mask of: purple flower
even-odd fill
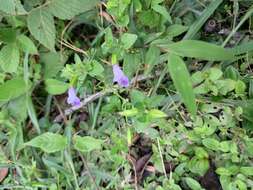
[[[120,85],[122,87],[128,87],[129,85],[129,80],[127,76],[125,75],[124,74],[120,67],[118,66],[120,65],[114,64],[113,67],[113,71],[114,77],[113,82],[117,82],[119,86]]]
[[[68,91],[68,94],[67,103],[72,105],[73,106],[80,106],[81,104],[80,99],[76,96],[76,92],[74,88],[72,87],[70,87]]]

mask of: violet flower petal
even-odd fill
[[[70,87],[68,91],[68,94],[67,103],[72,105],[73,106],[80,106],[81,104],[81,103],[80,99],[76,96],[76,92],[74,88],[72,87]]]
[[[113,67],[113,71],[114,77],[113,82],[117,82],[119,86],[120,85],[122,87],[128,87],[129,85],[129,80],[128,78],[123,72],[119,66],[120,65],[114,64]]]

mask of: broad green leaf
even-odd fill
[[[174,84],[182,99],[182,101],[185,105],[188,111],[194,116],[196,115],[197,109],[195,98],[191,81],[190,75],[182,59],[178,56],[173,54],[169,54],[168,59],[168,66],[169,72]]]
[[[208,148],[212,150],[218,150],[220,145],[219,141],[215,140],[217,139],[210,138],[206,138],[202,140],[203,145]]]
[[[153,6],[152,5],[152,9],[163,16],[168,22],[172,23],[172,20],[170,15],[166,8],[163,6],[157,4]]]
[[[71,19],[75,16],[92,8],[98,3],[98,0],[59,0],[55,0],[50,3],[49,6],[49,11],[55,16],[61,19]]]
[[[121,42],[122,44],[124,49],[128,49],[134,44],[137,39],[137,35],[128,33],[124,33],[121,37],[120,40],[121,38]]]
[[[219,167],[221,168],[217,168],[215,172],[220,175],[223,176],[228,176],[232,175],[230,171],[227,169],[223,167]]]
[[[89,152],[95,150],[101,149],[101,145],[102,145],[104,141],[99,139],[96,139],[90,136],[85,136],[83,137],[79,136],[75,136],[74,139],[74,147],[75,149],[80,151],[83,152]]]
[[[8,81],[1,85],[0,86],[0,102],[6,102],[13,99],[18,97],[26,93],[27,89],[25,81],[21,78],[15,78],[13,79]]]
[[[205,23],[207,20],[214,12],[223,1],[224,0],[213,0],[209,5],[203,12],[196,21],[192,24],[190,28],[184,37],[184,39],[192,39],[195,35]]]
[[[161,47],[168,51],[168,52],[176,54],[180,56],[193,58],[197,58],[205,60],[213,61],[217,61],[232,60],[234,57],[233,53],[217,45],[205,42],[196,40],[184,40],[166,45],[161,45]]]
[[[44,79],[47,79],[55,77],[59,71],[63,69],[65,61],[66,61],[66,57],[57,52],[48,52],[46,53],[41,53],[40,55],[41,61],[43,65],[44,71]]]
[[[190,177],[186,177],[185,179],[186,183],[191,190],[201,190],[202,189],[201,186],[198,181]]]
[[[54,79],[47,79],[45,82],[47,92],[50,94],[55,95],[61,94],[65,92],[67,91],[65,90],[67,90],[69,86],[68,84],[58,80]]]
[[[29,30],[34,37],[42,44],[49,49],[53,51],[54,51],[56,32],[56,31],[54,23],[54,19],[51,13],[45,9],[43,8],[38,8],[40,9],[35,9],[30,12],[27,19],[28,25]]]
[[[0,52],[0,66],[5,72],[14,73],[16,72],[18,68],[20,55],[19,50],[16,44],[8,44],[2,48]]]
[[[15,0],[0,0],[0,10],[6,13],[11,14],[15,14]]]
[[[193,157],[188,163],[189,170],[194,173],[200,175],[198,176],[203,176],[207,171],[209,168],[209,163],[208,159],[199,159],[195,157]]]
[[[26,146],[30,146],[39,148],[43,150],[43,151],[47,153],[51,153],[59,151],[64,150],[67,145],[67,138],[61,135],[52,133],[51,132],[47,132],[43,134],[34,138],[28,142],[25,143]]]
[[[23,52],[26,52],[32,54],[38,54],[38,51],[34,43],[31,39],[24,35],[21,35],[17,37],[18,44]]]

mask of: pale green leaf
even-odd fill
[[[169,52],[185,57],[197,58],[205,60],[214,61],[219,61],[230,60],[234,59],[234,56],[232,52],[214,44],[196,40],[184,40],[166,45],[162,45],[160,46]]]
[[[139,113],[138,109],[134,108],[126,110],[125,110],[119,113],[121,116],[130,117],[135,116],[137,116],[135,115]]]
[[[30,12],[27,19],[28,25],[29,30],[34,37],[42,44],[49,49],[54,51],[55,41],[56,31],[54,23],[54,19],[51,13],[45,9],[41,8],[37,9],[35,9]]]
[[[100,149],[102,144],[103,144],[104,141],[99,139],[96,139],[90,136],[85,136],[83,137],[79,136],[75,136],[74,139],[74,147],[75,149],[80,151],[83,152],[89,152],[91,151]]]
[[[98,0],[58,0],[53,0],[52,3],[49,4],[49,11],[55,16],[61,19],[71,19],[75,16],[81,13],[91,9],[98,3]]]
[[[137,35],[128,33],[124,33],[121,37],[121,42],[123,46],[124,49],[128,49],[134,44],[137,39]]]
[[[38,52],[38,51],[34,43],[31,39],[24,35],[21,35],[17,37],[18,43],[18,44],[20,47],[22,51],[32,54],[37,54]]]
[[[18,48],[16,44],[8,44],[2,48],[0,52],[0,66],[5,72],[14,73],[17,71],[19,63],[20,54]]]
[[[174,84],[182,99],[182,101],[185,105],[188,110],[193,116],[196,115],[197,109],[194,92],[193,89],[190,75],[182,59],[176,55],[172,54],[169,54],[168,59],[168,66],[169,72]]]
[[[11,14],[15,14],[15,0],[0,0],[0,10],[6,13]]]
[[[51,153],[59,151],[64,150],[67,145],[67,138],[61,135],[52,133],[51,132],[47,132],[43,134],[34,138],[30,141],[25,143],[26,146],[30,146],[39,148],[43,150],[44,152]]]
[[[149,110],[148,113],[147,113],[150,118],[154,118],[154,119],[167,117],[167,113],[166,115],[165,113],[161,111],[156,109],[151,109],[153,110]]]
[[[25,81],[21,78],[15,78],[13,79],[8,81],[1,85],[0,86],[0,102],[6,102],[10,100],[18,97],[26,93],[27,89]]]
[[[67,90],[69,86],[68,84],[58,80],[54,79],[47,79],[45,82],[47,92],[50,94],[55,95],[61,94],[65,92],[67,91],[65,90]]]

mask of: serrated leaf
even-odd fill
[[[61,135],[52,133],[51,132],[47,132],[43,134],[34,138],[28,142],[25,143],[26,146],[30,146],[39,148],[43,150],[44,152],[51,153],[59,151],[64,150],[67,145],[67,138]]]
[[[80,151],[83,152],[89,152],[91,151],[100,149],[102,144],[105,141],[98,139],[96,139],[90,136],[85,136],[83,137],[79,136],[75,136],[74,139],[74,147],[75,149]]]
[[[121,37],[120,39],[124,49],[128,49],[134,44],[137,39],[137,35],[128,33],[124,33]]]
[[[42,44],[49,49],[53,51],[54,51],[56,32],[56,31],[54,23],[54,19],[51,13],[45,9],[43,8],[38,8],[40,9],[35,9],[30,12],[27,19],[28,24],[28,28],[32,35]]]
[[[12,43],[13,44],[8,44],[1,49],[0,54],[0,66],[5,72],[14,73],[16,72],[19,64],[19,60],[20,56],[19,50],[16,44]]]
[[[67,91],[65,90],[67,90],[69,86],[68,84],[58,80],[54,79],[47,79],[45,82],[47,92],[50,94],[55,95],[61,94],[65,92]]]
[[[205,60],[214,61],[218,61],[233,60],[234,56],[232,52],[227,50],[226,49],[216,45],[202,41],[194,40],[184,40],[166,45],[159,45],[163,48],[169,52],[180,56],[193,58],[197,58]]]
[[[26,52],[32,54],[38,54],[38,51],[35,45],[31,39],[24,35],[21,35],[17,37],[18,44],[23,52]]]
[[[27,89],[25,81],[21,78],[15,78],[13,79],[8,81],[1,85],[0,86],[0,102],[6,102],[10,100],[18,97],[26,93]]]
[[[50,3],[48,8],[51,13],[55,16],[61,19],[71,19],[75,16],[92,8],[98,3],[98,0],[70,0],[55,0]]]
[[[196,115],[197,109],[195,98],[191,81],[191,78],[189,73],[182,59],[178,56],[173,54],[169,54],[168,59],[168,67],[170,75],[173,81],[175,86],[181,97],[182,101],[185,105],[188,111],[194,116]]]

